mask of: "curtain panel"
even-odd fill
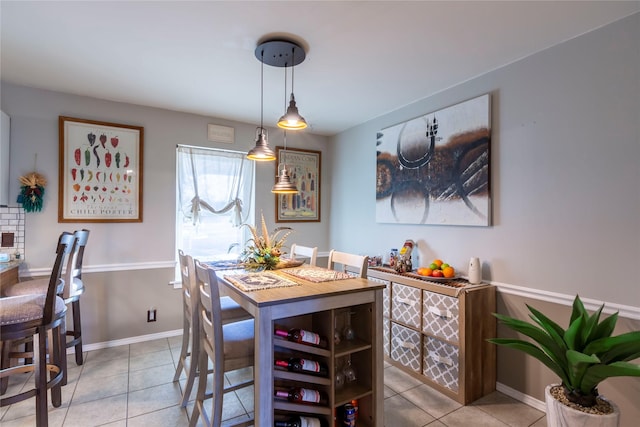
[[[213,149],[201,148],[183,145],[177,145],[178,200],[179,208],[185,218],[189,218],[194,225],[198,224],[202,215],[214,215],[225,214],[231,211],[231,222],[236,227],[247,221],[251,209],[254,175],[255,168],[253,162],[247,159],[245,153]]]

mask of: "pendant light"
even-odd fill
[[[278,120],[277,126],[284,129],[293,130],[301,130],[306,128],[307,126],[306,120],[300,115],[296,103],[294,93],[294,73],[295,67],[295,63],[292,67],[292,85],[289,105],[284,115]],[[296,46],[292,46],[292,58],[295,58],[295,50]],[[286,89],[286,64],[285,66],[285,91]]]
[[[284,114],[277,123],[278,127],[289,130],[298,130],[306,128],[307,124],[305,120],[299,113],[297,108],[293,91],[293,70],[295,66],[305,61],[306,55],[304,48],[299,44],[293,41],[285,39],[270,39],[258,45],[255,52],[257,58],[268,65],[285,68],[285,79],[286,77],[287,67],[292,67],[292,84],[290,101],[289,106]]]
[[[284,161],[278,164],[277,171],[277,176],[278,180],[276,184],[272,188],[271,192],[277,194],[297,194],[298,190],[295,184],[291,181],[289,173],[284,162]],[[284,132],[284,148],[281,154],[287,151],[286,150],[287,143],[286,138],[286,129]],[[280,166],[282,166],[282,171],[280,171]]]
[[[256,138],[255,147],[247,153],[247,158],[256,161],[274,161],[276,157],[273,151],[268,144],[268,138],[267,131],[263,126],[263,93],[264,55],[264,49],[261,49],[260,54],[261,68],[261,113],[260,126],[256,130]],[[256,57],[258,54],[256,50]]]

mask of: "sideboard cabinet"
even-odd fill
[[[496,376],[496,347],[485,340],[496,335],[496,322],[493,314],[496,310],[495,287],[487,284],[473,285],[464,280],[455,280],[436,282],[412,273],[398,274],[394,270],[382,267],[369,267],[367,279],[386,284],[383,294],[383,339],[385,360],[462,404],[467,404],[495,390]]]

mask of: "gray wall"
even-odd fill
[[[617,333],[640,329],[640,137],[640,13],[476,78],[337,135],[331,143],[331,244],[344,251],[384,253],[411,237],[417,242],[423,264],[438,256],[466,273],[469,257],[478,256],[483,262],[483,276],[499,286],[498,312],[526,319],[525,303],[539,307],[562,325],[568,324],[570,302],[577,292],[593,305],[603,302],[629,316],[620,320]],[[377,224],[375,218],[376,131],[485,93],[492,95],[492,144],[491,173],[493,226],[483,227]],[[498,352],[498,383],[524,394],[544,401],[544,385],[557,381],[548,369],[530,357],[500,348]],[[619,404],[623,413],[623,426],[634,426],[640,418],[640,378],[607,379],[600,390]]]
[[[478,256],[482,260],[485,279],[538,289],[572,294],[625,305],[640,306],[640,286],[636,287],[640,255],[640,66],[640,14],[556,46],[335,136],[332,147],[331,243],[346,251],[384,253],[409,238],[416,240],[423,262],[438,257],[466,272],[469,257]],[[492,94],[492,121],[491,172],[493,227],[479,227],[379,224],[375,223],[375,131],[485,93]]]
[[[48,179],[42,212],[27,213],[25,228],[25,264],[21,268],[22,276],[35,276],[47,274],[52,264],[55,242],[60,232],[77,228],[89,228],[91,233],[84,260],[84,274],[87,290],[83,298],[83,333],[86,343],[98,343],[179,329],[182,325],[180,293],[168,284],[174,278],[175,242],[175,146],[183,144],[247,151],[254,146],[256,124],[246,124],[165,110],[113,102],[13,85],[2,82],[2,110],[11,117],[11,137],[10,202],[14,204],[19,191],[19,177],[33,170],[37,153],[36,170]],[[58,119],[61,115],[144,127],[144,154],[143,223],[58,223]],[[275,180],[276,168],[275,161],[256,165],[256,216],[263,212],[270,229],[274,228],[275,200],[270,190]],[[328,212],[324,211],[321,223],[292,224],[296,232],[288,238],[288,243],[316,244],[321,252],[329,249],[327,225]],[[328,138],[306,133],[288,137],[288,146],[325,151]],[[207,141],[207,123],[230,126],[235,129],[235,144],[218,144]],[[270,144],[274,146],[283,144],[282,131],[270,128]],[[158,322],[146,323],[146,312],[151,307],[158,308]],[[327,162],[323,162],[323,176],[328,176]],[[329,192],[322,191],[323,202],[328,199]]]

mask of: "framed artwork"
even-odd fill
[[[143,127],[103,122],[60,116],[59,121],[59,199],[58,222],[142,222],[143,170],[143,149],[144,131]]]
[[[490,95],[486,94],[478,97],[381,130],[377,134],[376,171],[376,222],[383,223],[483,226],[490,226],[490,144],[491,138]]]
[[[292,182],[297,186],[298,194],[276,194],[276,213],[275,218],[277,222],[319,222],[321,217],[321,195],[320,191],[321,173],[321,151],[294,149],[276,146],[277,165],[286,164]]]

